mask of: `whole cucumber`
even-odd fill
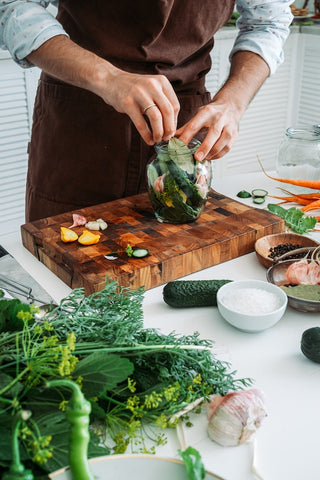
[[[175,280],[177,281],[172,281],[166,284],[163,289],[163,296],[164,302],[173,307],[179,308],[190,307],[213,306],[217,305],[216,297],[219,289],[221,287],[225,284],[230,282],[233,280]]]

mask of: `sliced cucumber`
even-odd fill
[[[251,193],[253,197],[266,197],[264,196],[268,195],[268,192],[266,190],[262,189],[253,189]]]
[[[258,204],[263,204],[265,201],[265,197],[254,197],[253,199],[253,203]]]
[[[148,249],[146,249],[136,248],[138,249],[134,249],[132,253],[132,256],[138,258],[143,258],[150,254],[149,253]]]
[[[251,196],[250,192],[249,192],[245,190],[240,190],[242,191],[238,192],[237,197],[242,198],[247,198],[251,197]]]

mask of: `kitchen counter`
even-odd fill
[[[299,312],[288,307],[284,316],[275,327],[260,333],[250,334],[239,331],[224,321],[216,308],[208,307],[185,309],[172,309],[162,301],[162,286],[146,291],[143,305],[145,326],[158,328],[167,333],[174,330],[178,333],[189,334],[197,330],[203,338],[213,339],[218,357],[231,362],[232,368],[238,371],[238,376],[254,378],[256,386],[264,392],[268,414],[256,436],[257,467],[263,480],[318,480],[320,475],[319,459],[319,434],[320,365],[312,362],[303,356],[300,350],[300,341],[303,331],[319,324],[319,315]],[[194,417],[194,427],[183,430],[186,443],[198,448],[202,455],[206,468],[227,480],[254,480],[251,470],[253,450],[252,443],[236,447],[221,447],[208,439],[206,432],[206,420],[204,415]],[[70,292],[69,288],[22,246],[19,231],[6,236],[0,235],[0,243],[47,291],[57,302]],[[255,252],[190,275],[187,279],[248,279],[265,280],[266,270],[257,260]],[[275,194],[279,185],[259,173],[225,177],[214,181],[215,190],[238,200],[236,193],[243,189],[264,188]],[[177,431],[170,431],[168,444],[157,454],[175,457],[179,446]],[[320,242],[320,232],[312,232],[313,237]],[[251,199],[241,199],[245,203],[250,203]]]

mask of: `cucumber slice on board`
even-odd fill
[[[132,253],[132,256],[136,258],[143,258],[150,254],[149,253],[148,249],[144,249],[136,248],[138,249],[134,249]]]

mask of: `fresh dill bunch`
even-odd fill
[[[54,309],[46,314],[45,318],[54,325],[54,331],[59,339],[64,339],[67,332],[73,332],[77,338],[77,342],[97,342],[102,341],[107,344],[111,345],[124,344],[133,344],[134,333],[143,327],[143,314],[142,303],[144,290],[142,287],[135,290],[125,287],[119,286],[116,281],[106,277],[104,289],[86,297],[82,288],[74,289],[66,298],[62,300],[58,308]]]

